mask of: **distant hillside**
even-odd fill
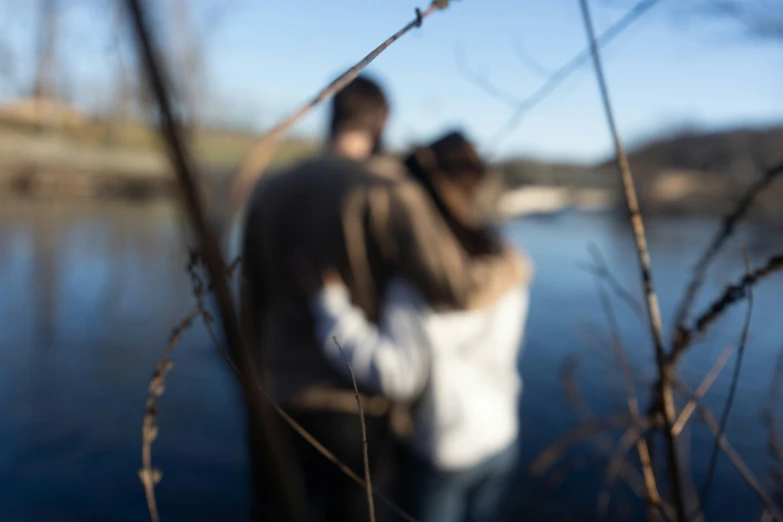
[[[81,114],[66,105],[50,101],[36,102],[22,100],[0,107],[0,177],[6,180],[39,171],[62,173],[90,173],[108,177],[163,179],[173,183],[157,130],[139,122],[95,119]],[[629,155],[644,212],[722,213],[726,211],[767,166],[783,161],[783,125],[764,128],[739,128],[717,132],[690,131],[657,138],[631,149]],[[574,189],[593,188],[608,189],[620,201],[619,183],[612,160],[589,165],[519,158],[495,164],[495,170],[501,174],[494,179],[486,199],[496,198],[503,190],[534,185],[555,186]],[[189,142],[206,180],[216,181],[233,168],[259,137],[255,134],[224,129],[201,128],[191,132]],[[285,140],[269,168],[274,168],[310,154],[320,146],[316,141],[292,138]],[[761,198],[759,213],[783,220],[783,179]]]
[[[569,163],[547,162],[526,158],[520,158],[502,162],[496,165],[508,187],[513,188],[526,185],[550,185],[583,187],[610,186],[615,182],[604,171],[593,166]]]
[[[746,176],[754,169],[759,170],[764,167],[783,160],[783,125],[765,128],[741,128],[717,132],[702,132],[692,131],[656,139],[637,147],[629,153],[629,158],[634,169],[640,176],[667,169],[690,170],[738,178]],[[612,165],[609,159],[602,167]]]
[[[683,212],[716,213],[725,212],[766,167],[783,161],[783,125],[765,128],[741,128],[716,132],[688,132],[655,139],[634,148],[628,153],[643,208],[650,212]],[[522,158],[502,162],[497,166],[508,189],[528,185],[552,185],[576,187],[614,188],[618,192],[619,184],[612,159],[593,165],[549,163]],[[783,181],[778,181],[760,200],[758,213],[783,217],[779,202],[783,196]]]

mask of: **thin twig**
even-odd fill
[[[700,497],[700,501],[702,506],[706,505],[710,490],[717,460],[719,449],[718,440],[722,437],[727,425],[728,419],[738,383],[741,370],[744,352],[749,333],[754,301],[752,287],[748,287],[748,305],[744,323],[741,334],[738,349],[737,358],[728,394],[721,417],[719,434],[713,447],[708,466],[705,482]],[[743,253],[747,274],[748,276],[752,276],[752,271],[748,254],[744,246],[741,245]]]
[[[142,431],[142,468],[139,472],[139,476],[145,491],[149,511],[152,522],[160,521],[154,487],[160,480],[162,475],[159,469],[152,467],[151,444],[156,440],[159,433],[157,422],[159,407],[157,401],[164,392],[165,378],[175,364],[168,358],[179,343],[182,333],[190,327],[199,314],[199,310],[195,307],[177,325],[170,336],[166,347],[157,363],[148,387]]]
[[[185,147],[180,126],[174,116],[169,95],[170,90],[163,76],[158,49],[153,41],[140,0],[127,0],[127,6],[131,16],[145,76],[156,99],[160,115],[160,127],[180,188],[182,200],[200,244],[200,251],[214,285],[223,328],[232,356],[244,377],[241,381],[248,412],[248,420],[262,440],[253,442],[258,443],[264,465],[257,468],[275,477],[270,482],[276,493],[273,497],[281,520],[296,521],[303,519],[301,499],[297,498],[292,485],[290,474],[292,470],[284,464],[285,454],[273,437],[275,426],[265,404],[257,399],[254,389],[252,360],[244,344],[230,289],[224,273],[225,267],[219,247],[219,238],[207,224],[196,182],[192,160]]]
[[[612,273],[598,266],[587,264],[581,264],[577,267],[597,277],[604,279],[614,293],[621,299],[628,304],[638,317],[646,324],[646,315],[644,311],[644,307],[617,279]]]
[[[613,346],[625,381],[627,406],[638,432],[640,432],[641,417],[633,379],[615,314],[610,300],[599,279],[596,278],[596,286],[604,313],[609,323]],[[660,498],[651,462],[649,450],[645,437],[636,437],[636,443],[637,451],[642,467],[646,490],[646,500],[650,506],[660,508]],[[603,272],[610,272],[596,246],[592,245],[591,251],[595,262]]]
[[[460,45],[455,48],[455,57],[458,68],[467,79],[495,98],[499,99],[513,106],[519,105],[522,101],[518,96],[510,92],[504,90],[498,87],[489,80],[486,76],[471,68],[466,58],[464,47]]]
[[[580,421],[587,422],[593,417],[581,392],[576,382],[576,371],[579,365],[579,361],[577,357],[573,355],[568,355],[560,366],[559,374],[560,382],[567,400]]]
[[[767,170],[758,181],[751,185],[737,205],[723,220],[722,225],[695,266],[693,277],[678,308],[675,318],[675,338],[673,344],[673,357],[677,357],[679,352],[685,350],[688,344],[687,340],[681,338],[680,328],[684,328],[688,315],[698,293],[705,279],[707,269],[725,243],[732,235],[737,225],[747,213],[756,199],[771,183],[774,179],[783,174],[783,162]]]
[[[658,397],[662,404],[669,469],[672,480],[673,501],[678,522],[685,522],[685,509],[683,480],[681,476],[676,437],[671,433],[676,413],[670,381],[670,369],[667,365],[664,349],[660,311],[657,296],[654,289],[649,252],[630,166],[619,136],[615,121],[600,57],[598,44],[595,36],[589,8],[587,0],[579,0],[586,30],[592,53],[594,68],[607,120],[614,144],[617,166],[624,188],[625,198],[634,235],[645,295],[650,329],[653,339],[659,374],[658,389]]]
[[[401,518],[407,522],[418,522],[418,521],[383,494],[373,489],[372,485],[361,478],[348,466],[339,459],[304,428],[282,409],[259,384],[258,391],[284,421],[300,436],[318,452],[337,467],[345,475],[358,485],[371,491],[373,496],[379,500]],[[199,299],[197,289],[194,285],[194,293],[197,299],[197,304],[194,309],[196,316],[201,314],[210,336],[222,356],[237,376],[241,377],[240,371],[223,345],[213,327],[214,321],[209,314],[203,307],[203,299]],[[228,267],[233,271],[234,267]]]
[[[703,334],[709,326],[713,324],[727,308],[745,298],[751,288],[765,278],[778,271],[783,270],[783,254],[771,257],[764,266],[745,274],[738,282],[727,287],[721,296],[710,305],[696,320],[692,328],[681,327],[678,336],[680,347],[671,353],[670,361],[675,364],[684,354],[686,350],[690,346],[695,334]]]
[[[199,260],[198,254],[192,251],[188,271],[191,276],[192,288],[196,304],[180,322],[174,332],[158,366],[163,368],[163,363],[174,364],[167,361],[167,357],[177,344],[182,333],[193,324],[194,319],[201,315],[210,336],[221,355],[237,376],[241,378],[241,373],[220,340],[214,328],[214,320],[205,308],[204,295],[213,289],[213,285],[204,286],[194,269]],[[259,384],[258,391],[280,417],[300,436],[318,452],[337,467],[344,474],[362,488],[366,488],[366,482],[356,474],[281,408]],[[417,522],[417,520],[384,495],[373,489],[373,496],[407,522]],[[227,269],[227,276],[232,276],[237,270],[239,259],[233,262]],[[151,468],[151,462],[147,461],[146,472],[159,475],[159,471]],[[154,416],[149,421],[154,426]],[[157,368],[153,378],[159,374]],[[154,489],[151,497],[154,502]],[[159,389],[159,385],[150,388]],[[157,416],[157,408],[153,411]],[[145,416],[145,423],[149,420]],[[166,371],[171,370],[170,365]]]
[[[579,362],[577,358],[572,356],[567,358],[561,366],[560,377],[564,392],[571,406],[579,419],[583,423],[589,423],[595,419],[576,382],[575,374]],[[647,479],[622,458],[618,465],[618,474],[631,490],[642,499],[647,500],[649,496],[647,490]],[[602,430],[594,433],[588,438],[601,456],[611,455],[616,444]],[[671,509],[666,502],[659,499],[665,511],[670,513]]]
[[[774,501],[764,489],[759,481],[739,454],[720,430],[720,426],[718,421],[709,409],[702,404],[698,404],[698,409],[701,417],[720,445],[721,450],[725,453],[729,460],[734,466],[746,482],[757,495],[767,509],[778,522],[783,522],[783,516]],[[683,395],[690,399],[695,395],[682,381],[676,380],[674,384]]]
[[[783,391],[783,350],[778,354],[777,361],[770,387],[770,393],[767,405],[763,413],[764,421],[768,428],[768,448],[773,461],[773,466],[783,467],[783,445],[781,441],[780,433],[776,411]],[[780,482],[775,468],[773,468],[773,479],[780,490],[779,495],[783,495],[783,482]]]
[[[259,384],[258,390],[282,419],[304,440],[320,454],[335,465],[340,471],[360,487],[370,489],[374,497],[391,510],[403,520],[407,522],[418,522],[416,519],[383,494],[376,490],[360,477],[346,464],[339,459],[277,404]],[[234,372],[239,376],[239,371],[226,350],[222,347],[210,325],[208,325],[212,339],[217,344],[219,351]]]
[[[606,417],[594,418],[573,428],[560,438],[543,449],[533,461],[528,469],[532,477],[539,477],[543,475],[555,464],[559,461],[570,447],[591,437],[596,433],[611,428],[626,427],[634,421],[628,413],[616,413]]]
[[[579,458],[565,461],[559,466],[554,466],[544,478],[535,482],[529,489],[529,493],[525,495],[528,499],[518,508],[518,512],[523,515],[520,517],[525,520],[536,520],[537,510],[541,508],[552,493],[557,491],[563,484],[579,470],[583,469],[587,463],[585,459]],[[643,492],[641,492],[639,497],[643,496]]]
[[[691,447],[692,443],[691,433],[686,424],[686,430],[678,437],[681,442],[679,446],[682,464],[683,474],[686,484],[686,500],[688,503],[687,507],[688,511],[695,514],[691,522],[704,522],[704,517],[692,473],[690,466],[692,461]]]
[[[153,522],[159,522],[159,517],[154,489],[155,485],[159,482],[162,475],[159,469],[152,467],[151,456],[151,446],[158,436],[159,428],[156,422],[159,411],[157,401],[164,392],[165,379],[175,364],[170,359],[170,355],[178,345],[182,334],[192,326],[193,322],[198,316],[202,316],[215,343],[222,351],[222,347],[211,325],[212,319],[205,308],[204,297],[207,292],[212,290],[212,286],[205,288],[196,270],[199,258],[195,252],[191,252],[187,270],[191,278],[192,290],[197,302],[174,329],[162,354],[156,366],[149,385],[142,431],[142,462],[143,466],[139,473],[144,487],[151,518]],[[230,277],[236,266],[230,266],[226,272]]]
[[[229,196],[229,209],[233,208],[241,202],[255,178],[261,173],[271,160],[279,144],[280,139],[304,116],[316,106],[341,90],[357,77],[375,58],[396,41],[412,29],[421,26],[423,20],[435,11],[448,7],[450,0],[433,0],[429,8],[424,11],[416,10],[416,18],[382,43],[354,66],[349,69],[326,87],[313,98],[270,130],[257,142],[253,146],[243,159],[236,174],[231,181],[231,186]]]
[[[375,522],[375,512],[373,500],[371,477],[369,461],[367,435],[366,430],[365,419],[360,397],[358,386],[350,363],[345,355],[341,346],[336,337],[333,339],[344,360],[351,377],[354,389],[360,420],[362,436],[363,452],[364,470],[370,522]]]
[[[678,437],[689,421],[692,415],[703,397],[715,381],[733,353],[735,348],[733,345],[728,345],[723,351],[715,362],[710,371],[704,378],[696,390],[693,397],[688,401],[678,417],[673,427],[673,433]]]
[[[519,61],[530,70],[541,76],[548,77],[553,74],[553,70],[550,68],[543,65],[528,52],[520,39],[516,39],[512,45],[512,50]]]
[[[516,128],[528,112],[551,95],[568,77],[590,61],[591,57],[591,49],[588,47],[575,56],[558,69],[534,92],[514,107],[514,111],[507,121],[493,136],[488,142],[496,146]],[[598,39],[598,44],[601,48],[612,41],[654,6],[662,0],[642,0],[627,12],[624,16],[602,33]]]
[[[636,426],[634,425],[626,430],[615,446],[610,455],[608,460],[607,469],[604,479],[604,487],[599,495],[597,505],[597,519],[601,519],[605,518],[611,498],[611,492],[614,482],[620,471],[627,453],[634,444],[639,440],[643,440]],[[645,483],[644,496],[650,496]]]
[[[621,427],[626,427],[634,422],[627,413],[620,413],[607,417],[599,418],[591,417],[574,428],[540,452],[528,469],[530,476],[534,478],[541,478],[549,474],[562,458],[570,447],[587,440],[592,440],[601,453],[611,452],[611,448],[606,450],[600,445],[595,437],[606,429]],[[623,459],[618,465],[617,473],[633,492],[641,499],[646,498],[646,490],[643,476]],[[673,510],[665,499],[661,499],[661,507],[668,516],[673,516]],[[648,429],[655,424],[650,424],[646,418],[643,422],[644,429]],[[547,483],[549,487],[553,487],[551,483]],[[551,481],[551,476],[546,478]]]

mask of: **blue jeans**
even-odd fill
[[[471,468],[457,471],[441,471],[407,451],[403,461],[400,478],[400,495],[401,507],[420,522],[501,522],[504,517],[503,508],[506,504],[506,496],[518,462],[518,444],[514,443],[502,452]]]

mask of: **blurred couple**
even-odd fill
[[[328,144],[321,153],[284,171],[260,179],[249,201],[243,242],[247,305],[251,314],[265,385],[282,407],[313,436],[358,474],[363,477],[362,433],[347,359],[358,383],[365,416],[372,485],[420,522],[495,522],[502,519],[506,493],[517,462],[518,403],[521,386],[517,361],[522,344],[532,270],[528,257],[507,245],[476,208],[476,195],[488,171],[472,144],[459,132],[448,133],[426,146],[416,147],[400,162],[379,156],[381,140],[389,115],[389,103],[381,86],[361,75],[332,99]],[[367,522],[368,508],[365,491],[290,429],[289,443],[300,473],[311,519],[332,522]],[[384,504],[375,502],[378,521],[393,519]]]

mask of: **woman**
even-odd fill
[[[396,402],[415,402],[412,414],[413,428],[402,468],[400,503],[419,522],[499,521],[503,494],[517,459],[515,453],[518,430],[518,398],[522,386],[517,367],[527,309],[529,277],[488,308],[466,311],[433,310],[418,291],[401,279],[392,279],[387,289],[378,326],[368,321],[359,308],[353,306],[345,286],[335,272],[327,270],[311,304],[316,322],[316,333],[330,362],[348,377],[347,359],[359,384]],[[470,256],[484,256],[506,247],[480,220],[472,203],[487,170],[472,146],[460,133],[452,133],[411,154],[405,161],[409,174],[422,183],[452,231]]]

